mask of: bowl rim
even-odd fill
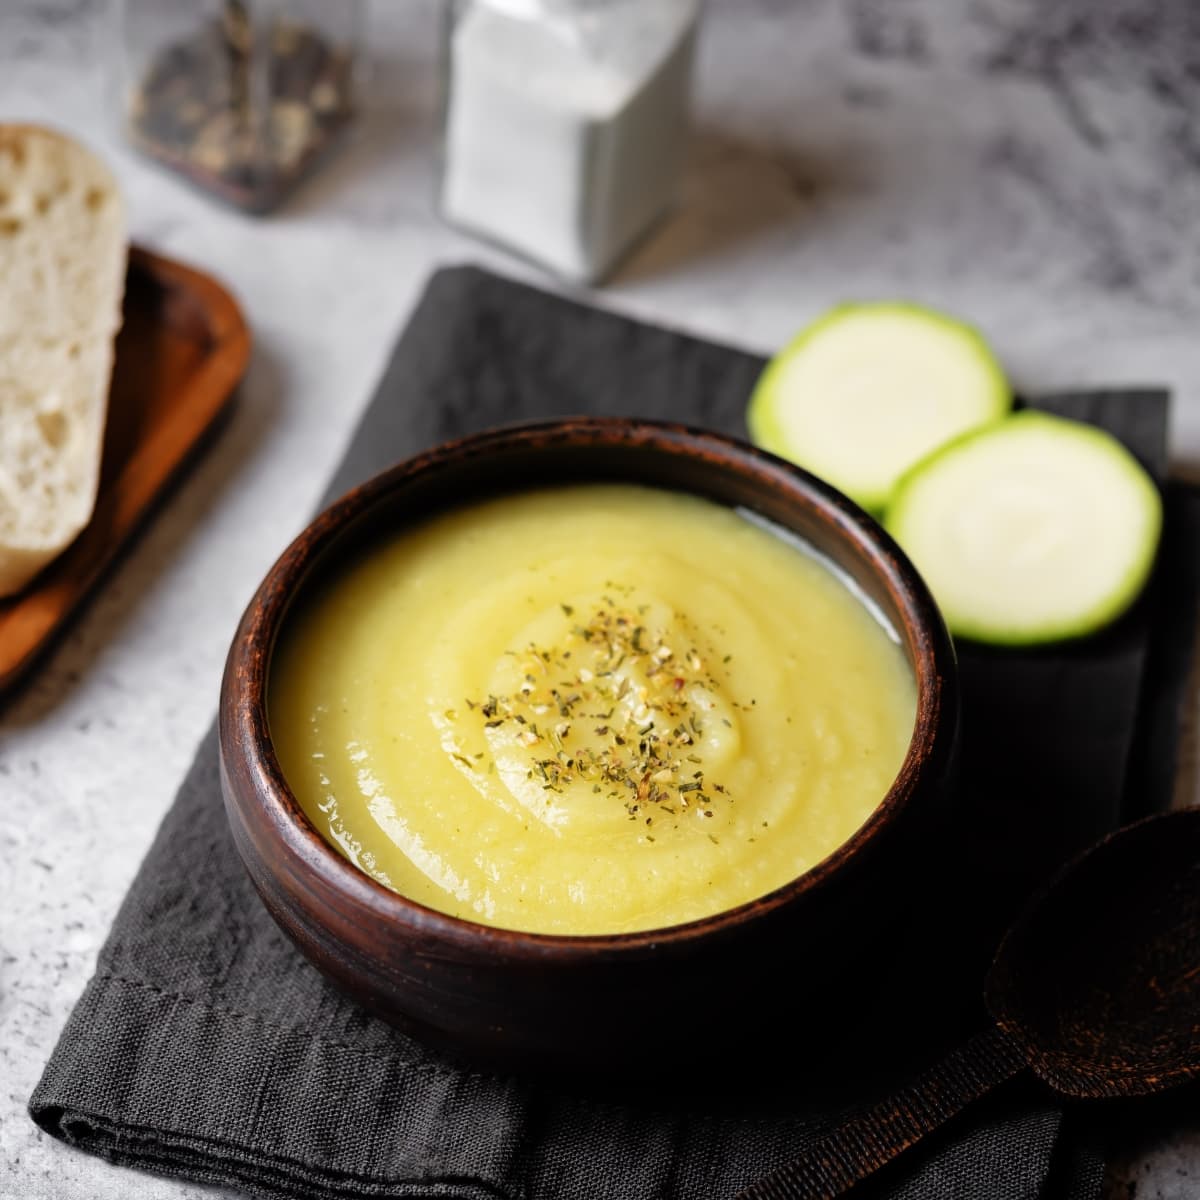
[[[247,607],[230,647],[222,680],[218,727],[222,776],[227,806],[245,804],[244,795],[231,800],[230,763],[239,755],[254,796],[291,859],[316,872],[320,883],[377,920],[470,953],[560,962],[637,957],[675,946],[736,934],[741,928],[826,887],[849,863],[869,854],[926,786],[935,788],[955,741],[958,706],[957,664],[953,645],[932,595],[908,558],[881,525],[840,492],[798,466],[728,434],[683,423],[624,417],[566,417],[506,424],[444,442],[386,468],[331,502],[297,535],[271,566]],[[489,925],[433,909],[386,887],[342,855],[317,829],[290,790],[271,741],[266,701],[272,654],[289,607],[340,535],[395,491],[429,474],[535,440],[541,453],[564,447],[605,450],[648,448],[667,455],[702,459],[708,467],[738,474],[759,486],[779,487],[846,538],[877,573],[902,619],[898,634],[912,651],[917,698],[914,726],[903,763],[886,793],[856,832],[807,870],[771,891],[735,906],[683,923],[643,930],[579,935],[533,932]]]

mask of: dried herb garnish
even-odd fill
[[[690,766],[704,761],[692,749],[704,734],[702,693],[717,690],[691,629],[683,627],[683,647],[672,646],[642,620],[651,606],[629,604],[632,588],[609,581],[605,587],[623,600],[605,594],[586,620],[578,620],[577,606],[559,602],[564,616],[576,618],[561,645],[546,647],[532,644],[512,652],[521,682],[515,694],[464,699],[468,713],[480,712],[484,730],[508,729],[519,745],[543,750],[528,773],[546,791],[559,793],[575,781],[591,784],[591,792],[621,803],[630,819],[652,826],[653,816],[712,818],[712,800],[705,788],[729,797],[722,784],[705,782],[703,772]],[[557,718],[540,725],[536,719],[549,714]]]

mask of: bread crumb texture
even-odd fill
[[[0,596],[15,592],[72,541],[90,518],[96,496],[115,335],[119,325],[126,259],[126,225],[123,199],[108,168],[81,144],[62,134],[30,126],[0,125]]]

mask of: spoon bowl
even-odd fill
[[[1029,1068],[1057,1093],[1081,1100],[1147,1095],[1200,1078],[1200,807],[1150,817],[1116,831],[1067,865],[1031,903],[1003,938],[985,981],[984,999],[993,1023],[899,1093],[848,1119],[808,1146],[804,1154],[738,1194],[738,1200],[827,1200],[853,1187],[1005,1081]]]
[[[1109,836],[1065,871],[1013,926],[1000,946],[985,985],[985,1002],[999,1029],[1019,1047],[1033,1071],[1058,1093],[1086,1100],[1145,1095],[1200,1076],[1200,807],[1146,819]]]

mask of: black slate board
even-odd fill
[[[958,848],[953,871],[912,881],[912,917],[897,938],[905,951],[888,970],[872,969],[873,987],[860,1012],[847,1007],[836,1040],[851,1048],[832,1072],[816,1065],[763,1078],[761,1089],[732,1095],[718,1083],[681,1098],[664,1079],[662,1092],[597,1096],[582,1084],[540,1085],[447,1064],[339,997],[299,958],[262,910],[233,852],[220,802],[214,737],[207,737],[101,951],[97,972],[74,1011],[30,1104],[35,1120],[56,1137],[116,1161],[274,1196],[715,1200],[776,1166],[843,1104],[867,1101],[978,1020],[978,973],[990,938],[1025,893],[1064,853],[1113,825],[1131,790],[1144,810],[1162,806],[1169,792],[1184,677],[1170,665],[1189,652],[1195,616],[1200,509],[1196,494],[1174,488],[1160,586],[1114,631],[1078,646],[1022,655],[962,647],[966,740],[964,788],[949,839]],[[586,308],[468,267],[438,272],[411,320],[328,494],[330,498],[396,460],[445,438],[501,422],[560,414],[607,413],[680,419],[741,435],[745,400],[762,363],[757,357]],[[867,1187],[862,1194],[903,1197],[1097,1196],[1100,1164],[1079,1117],[1067,1116],[1031,1084],[1015,1084]],[[1157,472],[1163,465],[1166,406],[1162,393],[1092,393],[1042,402],[1109,425]],[[1149,636],[1158,628],[1173,640],[1167,649]]]

